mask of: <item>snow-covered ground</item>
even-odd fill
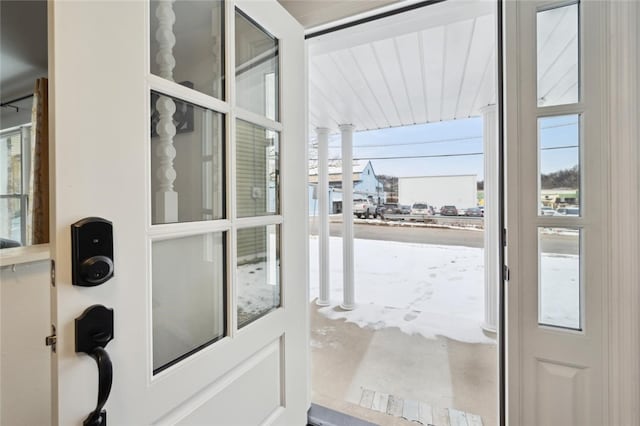
[[[342,238],[332,237],[330,250],[331,286],[331,306],[320,309],[321,313],[332,319],[344,319],[364,327],[380,328],[397,327],[408,334],[420,334],[428,338],[443,336],[456,340],[473,343],[492,343],[496,341],[483,333],[482,328],[484,317],[484,284],[483,249],[455,246],[449,246],[354,239],[356,308],[350,312],[337,308],[342,300]],[[542,301],[541,322],[577,328],[579,324],[579,257],[575,255],[543,254],[540,267],[543,286],[540,295]],[[274,280],[275,258],[238,267],[238,303],[241,316],[245,319],[261,315],[279,304],[279,289]],[[318,237],[310,236],[310,297],[312,301],[318,297],[319,287],[318,255]]]
[[[454,246],[444,246],[358,239],[354,240],[356,308],[351,311],[343,311],[335,308],[342,302],[342,238],[332,237],[331,242],[331,306],[319,310],[331,319],[341,319],[372,328],[396,327],[409,334],[417,333],[429,338],[444,336],[456,340],[474,343],[492,343],[496,340],[486,336],[481,328],[484,317],[484,286],[483,249]],[[578,255],[551,255],[543,254],[541,264],[543,280],[542,295],[543,304],[542,317],[544,322],[572,326],[578,325]],[[312,301],[318,297],[319,286],[318,261],[318,239],[313,235],[310,239],[310,296]]]

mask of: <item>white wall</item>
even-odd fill
[[[452,205],[465,208],[477,206],[477,179],[476,175],[457,175],[455,176],[434,176],[412,177],[403,177],[398,179],[398,192],[400,204],[410,205],[416,202],[424,202],[439,208],[445,205]]]
[[[15,265],[15,272],[11,266],[1,267],[0,275],[0,424],[10,426],[50,425],[50,348],[45,346],[44,340],[50,333],[50,315],[49,260]]]

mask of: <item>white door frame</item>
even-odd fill
[[[600,225],[604,228],[602,243],[607,250],[603,253],[603,283],[601,307],[604,312],[602,334],[602,369],[605,380],[602,400],[602,424],[629,425],[640,423],[640,409],[637,402],[640,398],[640,336],[638,331],[640,318],[640,267],[640,230],[637,213],[640,207],[640,149],[639,145],[640,87],[638,80],[640,76],[640,4],[632,1],[610,1],[601,3],[603,29],[599,36],[604,51],[602,68],[603,76],[603,163],[605,180],[601,186],[609,209]],[[506,328],[506,424],[523,425],[523,407],[527,402],[520,391],[522,386],[534,386],[534,383],[523,383],[523,326],[519,314],[527,301],[522,299],[522,271],[525,261],[521,256],[522,230],[522,205],[519,199],[506,199],[506,222],[508,233],[506,262],[511,270],[511,280],[506,285]],[[503,9],[504,41],[504,65],[505,157],[507,164],[518,164],[521,159],[517,144],[523,130],[520,119],[522,90],[520,54],[527,54],[518,51],[519,39],[524,36],[518,25],[518,14],[524,2],[505,0]],[[521,177],[514,167],[505,174],[507,185],[519,186]],[[600,386],[591,382],[590,386]]]
[[[640,226],[639,222],[640,198],[640,3],[636,1],[612,1],[608,3],[609,39],[607,47],[609,64],[609,143],[610,177],[609,200],[611,208],[609,230],[609,308],[611,315],[609,322],[609,371],[610,375],[608,420],[610,425],[629,425],[640,424],[640,362],[640,261]]]

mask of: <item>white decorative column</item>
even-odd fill
[[[484,321],[483,328],[490,332],[496,332],[498,315],[498,292],[500,276],[499,253],[500,248],[499,209],[499,178],[497,120],[496,105],[489,105],[481,109],[483,121],[484,167],[484,204],[485,208],[484,221],[484,284],[485,288],[484,313]]]
[[[355,308],[354,267],[354,258],[353,245],[354,245],[353,224],[353,134],[355,126],[348,124],[343,124],[339,126],[341,133],[342,159],[342,185],[343,195],[342,199],[343,231],[343,302],[340,306],[346,310],[351,310]]]
[[[176,173],[173,164],[176,154],[174,143],[174,138],[176,134],[176,129],[173,119],[176,108],[174,101],[170,97],[160,96],[156,102],[156,106],[159,116],[159,120],[156,126],[158,137],[155,149],[155,154],[158,159],[158,166],[155,171],[155,176],[158,183],[158,188],[156,192],[155,214],[154,223],[169,223],[178,221],[178,195],[174,188]],[[158,52],[155,59],[158,66],[158,76],[174,82],[173,73],[176,64],[172,49],[176,41],[173,31],[173,26],[175,22],[175,14],[173,10],[173,4],[175,0],[160,0],[156,12],[156,16],[159,24],[155,36],[159,46]]]
[[[319,243],[319,297],[316,302],[319,306],[328,306],[330,303],[330,255],[329,204],[328,159],[328,143],[329,129],[325,128],[317,128],[316,131],[318,143],[318,182],[317,193],[319,209],[318,217]]]

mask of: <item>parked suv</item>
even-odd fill
[[[456,206],[452,205],[446,205],[442,207],[441,206],[440,213],[442,216],[457,216],[458,212]]]
[[[353,199],[353,213],[359,218],[363,217],[367,220],[370,216],[377,217],[376,207],[371,200],[367,199]]]
[[[383,205],[383,209],[384,213],[391,214],[401,214],[402,210],[399,204],[397,203],[386,203],[384,204]]]
[[[409,212],[413,215],[428,215],[432,214],[432,212],[428,204],[424,203],[414,203],[411,208],[411,212]]]

